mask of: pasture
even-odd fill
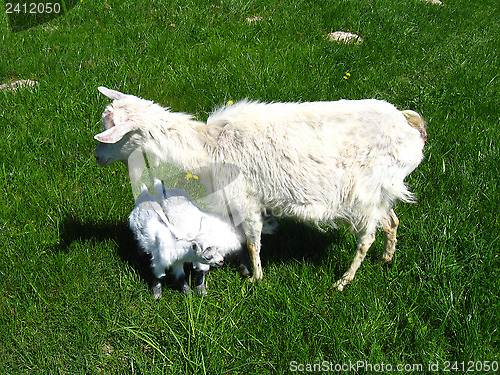
[[[339,1],[213,0],[83,0],[72,4],[64,15],[22,31],[12,31],[7,13],[0,15],[0,85],[26,79],[39,83],[33,87],[0,90],[0,374],[275,374],[335,371],[356,374],[386,372],[406,374],[456,372],[497,373],[500,360],[500,153],[499,149],[500,107],[500,9],[497,0],[443,0],[444,6],[413,0],[345,0]],[[100,85],[136,95],[205,120],[212,110],[231,100],[302,101],[377,98],[423,114],[429,127],[423,162],[406,180],[418,199],[416,204],[399,203],[395,209],[400,221],[397,249],[391,268],[375,263],[384,249],[381,230],[351,285],[340,294],[331,288],[353,260],[357,241],[346,226],[316,228],[282,217],[280,232],[263,238],[262,252],[264,280],[254,286],[239,277],[237,266],[226,265],[207,276],[208,296],[202,297],[165,289],[161,301],[153,300],[148,289],[149,272],[145,257],[137,257],[127,218],[134,204],[126,166],[98,167],[93,156],[95,134],[101,131],[100,115],[109,100],[97,92]],[[327,40],[326,34],[341,30],[361,35],[363,43],[347,44]],[[192,175],[183,172],[174,179],[183,188],[196,183]]]

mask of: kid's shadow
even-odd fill
[[[59,244],[53,247],[53,251],[58,252],[68,252],[72,243],[77,242],[86,242],[90,244],[105,241],[113,241],[116,245],[116,252],[120,259],[132,267],[137,273],[140,279],[150,287],[155,279],[150,267],[151,263],[151,256],[140,251],[133,234],[126,222],[83,222],[78,218],[71,216],[63,220],[59,230],[60,235]],[[172,274],[168,273],[162,282],[165,288],[178,290],[179,286]],[[193,270],[191,265],[187,264],[183,267],[187,278],[192,274]]]
[[[153,275],[150,269],[150,256],[139,252],[135,239],[127,224],[123,222],[83,222],[79,219],[71,216],[62,221],[60,228],[60,240],[54,251],[67,252],[72,243],[77,242],[86,242],[93,243],[110,240],[116,244],[117,254],[121,260],[129,264],[138,274],[141,279],[150,285],[153,279]]]

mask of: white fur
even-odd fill
[[[241,250],[245,238],[241,227],[236,227],[229,221],[232,219],[205,210],[193,201],[185,191],[180,189],[165,189],[160,180],[155,179],[155,191],[157,196],[164,196],[161,200],[161,206],[170,223],[176,227],[177,229],[190,236],[196,237],[196,241],[200,244],[202,248],[211,248],[223,257],[227,255]]]
[[[160,180],[155,177],[154,184],[155,193],[157,197],[162,197],[160,200],[161,206],[169,222],[188,236],[195,237],[200,246],[205,249],[209,248],[219,256],[224,258],[229,255],[239,255],[241,263],[240,268],[242,274],[249,274],[248,267],[245,256],[241,254],[242,246],[245,242],[245,236],[241,226],[234,225],[234,219],[230,216],[222,216],[204,209],[198,204],[190,198],[186,191],[179,189],[166,189]],[[277,229],[277,224],[272,216],[264,217],[263,228],[262,234],[273,234]],[[204,268],[201,265],[197,267],[204,273],[208,272],[208,267]],[[204,289],[203,282],[200,287]]]
[[[404,185],[404,178],[420,164],[424,142],[425,124],[420,115],[415,119],[412,113],[402,112],[387,102],[375,100],[297,103],[264,103],[243,101],[220,109],[212,114],[205,124],[194,120],[188,115],[171,112],[152,102],[101,87],[100,92],[115,100],[103,112],[103,123],[106,130],[95,137],[100,143],[96,149],[95,155],[99,164],[110,164],[118,160],[126,162],[131,152],[138,148],[180,168],[191,170],[212,164],[212,173],[200,177],[206,184],[210,180],[214,188],[227,186],[219,197],[219,202],[229,201],[232,211],[236,210],[243,220],[243,228],[253,266],[253,280],[261,280],[260,241],[262,226],[262,213],[265,209],[316,223],[341,219],[350,223],[357,234],[359,242],[355,258],[349,269],[335,285],[340,290],[352,280],[374,239],[377,226],[382,225],[386,236],[385,261],[391,261],[395,248],[398,220],[392,208],[397,200],[412,201],[412,195]],[[239,176],[228,186],[226,175],[218,173],[218,166],[232,164],[239,168]]]
[[[203,270],[207,269],[202,265],[215,264],[220,264],[223,258],[209,247],[203,246],[196,237],[197,233],[186,233],[180,228],[176,228],[167,218],[157,198],[149,193],[144,185],[129,218],[129,225],[135,236],[141,249],[151,255],[151,265],[153,273],[157,279],[152,289],[156,299],[161,295],[161,285],[158,280],[165,275],[165,269],[171,269],[177,279],[183,281],[184,273],[183,264],[188,263],[196,264]],[[187,284],[183,284],[183,288],[187,288]]]

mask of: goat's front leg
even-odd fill
[[[261,245],[260,242],[247,242],[248,249],[253,268],[253,272],[251,277],[249,279],[250,282],[255,282],[260,280],[263,278],[263,274],[261,262],[260,257],[260,249]]]
[[[194,273],[195,277],[194,278],[196,291],[198,295],[207,295],[206,284],[205,286],[206,274],[209,272],[210,266],[205,264],[197,263],[194,269]]]
[[[388,213],[386,217],[383,218],[382,223],[383,228],[385,236],[385,249],[383,254],[380,260],[381,263],[387,263],[391,262],[396,249],[397,235],[397,229],[399,224],[399,220],[396,215],[392,208]]]
[[[152,271],[155,277],[151,284],[151,292],[154,299],[160,299],[162,295],[162,280],[165,275],[165,268],[163,264],[159,262],[153,262],[152,265]]]
[[[162,294],[162,282],[160,278],[157,278],[155,277],[151,284],[151,291],[153,298],[157,300],[161,298]]]
[[[248,280],[251,282],[255,282],[261,280],[263,276],[261,261],[260,256],[261,242],[262,222],[262,218],[260,212],[256,213],[258,214],[248,216],[243,224],[243,229],[247,239],[247,246],[250,259],[253,268],[253,272],[252,276]]]
[[[343,288],[353,280],[357,271],[364,259],[368,250],[374,241],[375,239],[375,230],[370,231],[363,231],[362,234],[358,236],[359,240],[357,249],[356,254],[352,263],[350,267],[346,273],[336,283],[332,286],[342,292]]]

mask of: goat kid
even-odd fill
[[[148,192],[146,185],[143,185],[139,196],[129,217],[129,224],[142,251],[151,255],[151,266],[155,279],[152,284],[152,292],[155,299],[161,298],[162,289],[161,280],[165,275],[166,269],[171,269],[181,289],[185,294],[189,293],[190,289],[185,280],[184,263],[193,263],[197,269],[202,272],[203,278],[196,279],[196,289],[199,294],[205,294],[204,275],[212,264],[218,266],[223,263],[223,258],[213,247],[205,246],[197,237],[198,231],[190,232],[185,232],[169,222],[157,198]]]
[[[181,189],[167,189],[159,179],[154,178],[154,189],[157,197],[161,197],[160,202],[163,211],[171,224],[184,233],[186,233],[190,236],[195,236],[198,242],[205,248],[211,248],[224,258],[234,255],[238,256],[240,260],[240,269],[243,276],[249,274],[246,256],[242,252],[245,241],[245,236],[241,226],[235,226],[233,218],[229,216],[224,217],[218,214],[206,210],[190,198],[187,192]],[[277,224],[272,216],[264,217],[263,234],[272,234],[276,232],[277,228]]]

